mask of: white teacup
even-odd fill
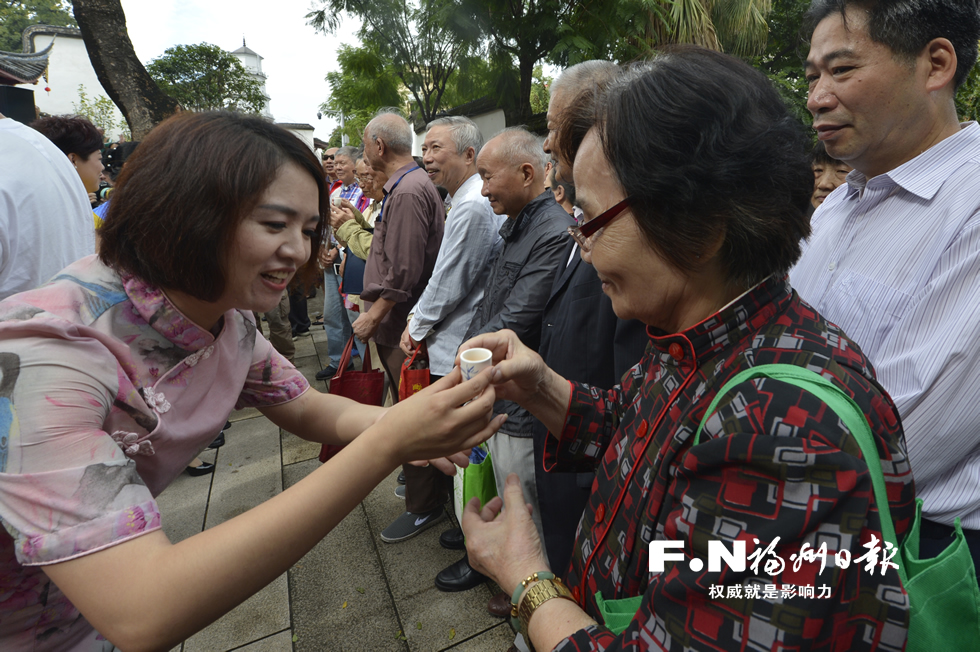
[[[484,348],[474,348],[463,351],[460,355],[460,369],[464,380],[469,380],[479,374],[482,370],[492,366],[492,352]]]

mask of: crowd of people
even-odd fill
[[[396,111],[381,111],[365,126],[361,147],[330,148],[317,157],[303,142],[260,118],[224,113],[181,113],[155,128],[118,170],[96,244],[88,202],[102,139],[59,136],[57,119],[30,128],[0,119],[0,429],[0,648],[14,650],[167,649],[240,603],[299,559],[396,468],[405,511],[378,534],[392,546],[446,520],[455,466],[466,467],[470,447],[486,441],[500,497],[463,506],[462,526],[441,532],[439,544],[464,554],[433,577],[440,591],[466,591],[492,579],[501,589],[486,608],[514,622],[517,650],[903,650],[916,613],[885,538],[917,536],[923,560],[949,555],[953,537],[961,535],[980,569],[980,440],[976,438],[980,389],[980,125],[957,119],[954,94],[978,59],[980,5],[974,0],[813,0],[805,19],[807,81],[817,147],[763,74],[734,57],[695,46],[672,46],[630,66],[591,60],[565,69],[551,86],[546,138],[514,126],[487,139],[468,117],[444,116],[429,123],[417,158],[411,124]],[[215,438],[232,409],[250,406],[302,438],[343,448],[306,479],[245,514],[174,545],[162,534],[155,497]],[[390,407],[363,405],[318,391],[291,363],[295,341],[316,326],[306,303],[319,285],[329,361],[315,379],[335,378],[347,344],[376,361],[391,388]],[[423,346],[432,385],[399,402],[400,369]],[[820,396],[790,380],[807,373],[836,390],[864,416],[859,428]],[[491,350],[494,365],[469,381],[461,378],[458,353],[477,346]],[[751,553],[748,565],[710,563],[718,541]],[[206,563],[211,582],[183,591]]]

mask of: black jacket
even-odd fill
[[[603,293],[600,279],[592,266],[582,261],[577,249],[572,254],[574,242],[569,242],[565,250],[565,260],[572,259],[556,278],[544,310],[541,342],[538,351],[548,366],[566,379],[608,389],[619,383],[622,376],[639,361],[649,340],[644,323],[634,320],[624,321],[615,317],[609,297]],[[535,476],[546,551],[551,567],[562,577],[567,569],[578,523],[591,491],[595,473],[573,473],[545,472],[542,465],[544,445],[549,430],[539,421],[534,421]]]
[[[537,350],[540,343],[542,316],[556,276],[565,266],[568,240],[567,228],[575,222],[556,202],[549,189],[526,205],[515,219],[508,219],[499,231],[504,241],[503,247],[493,265],[487,284],[483,301],[476,313],[464,340],[479,334],[506,329],[512,329],[525,345]],[[503,431],[513,436],[532,437],[534,420],[528,412],[513,402],[499,400],[494,407],[495,413],[507,413],[509,417]]]

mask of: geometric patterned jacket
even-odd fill
[[[910,608],[896,568],[882,562],[881,528],[870,477],[856,440],[834,413],[814,395],[777,380],[762,378],[744,382],[728,392],[706,424],[697,447],[690,444],[709,404],[726,381],[744,369],[761,364],[788,363],[813,369],[845,390],[865,413],[875,437],[899,541],[914,519],[914,488],[898,413],[858,346],[798,297],[785,278],[771,277],[713,316],[678,334],[649,330],[651,341],[642,360],[609,392],[572,382],[572,398],[561,437],[547,437],[545,469],[597,472],[591,496],[581,520],[569,569],[554,569],[566,578],[576,600],[600,625],[579,630],[556,648],[562,652],[585,650],[903,650]],[[606,600],[643,595],[642,605],[628,628],[618,638],[603,626],[595,598],[598,590]],[[707,564],[709,541],[745,541],[748,558],[743,571],[735,564]],[[650,573],[650,540],[683,541],[682,561],[665,560],[662,573]]]

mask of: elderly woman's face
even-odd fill
[[[616,315],[622,319],[636,319],[670,332],[680,331],[687,311],[685,302],[690,294],[689,280],[678,270],[667,263],[647,245],[645,238],[629,208],[593,235],[591,255],[582,257],[594,266],[602,282],[602,289],[610,298]],[[578,151],[574,164],[574,178],[578,205],[583,210],[585,221],[591,220],[624,199],[626,195],[601,147],[600,141],[593,128],[587,135]]]

